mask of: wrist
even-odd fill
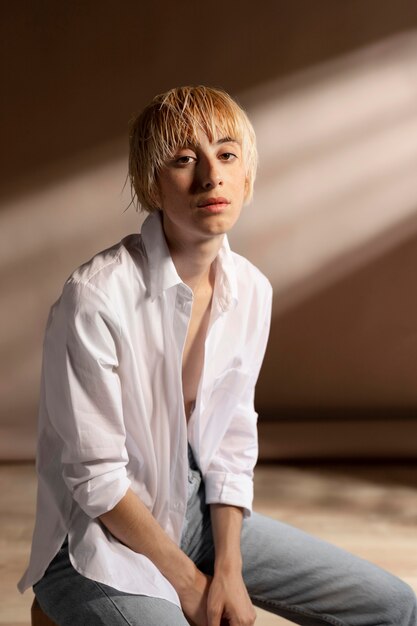
[[[172,585],[180,597],[194,587],[198,579],[199,571],[194,563],[179,547],[172,543],[168,546],[166,546],[167,550],[164,554],[164,558],[160,564],[159,569],[163,575]]]
[[[180,597],[195,587],[198,574],[198,570],[194,563],[190,559],[190,564],[179,572],[177,571],[170,581],[174,587]]]
[[[229,576],[232,574],[237,573],[241,574],[243,565],[241,556],[235,554],[231,555],[223,555],[215,559],[214,570],[214,576],[225,575]]]

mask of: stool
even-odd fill
[[[31,625],[34,626],[57,626],[42,610],[35,596],[31,609]]]

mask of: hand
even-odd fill
[[[256,613],[245,586],[241,573],[236,571],[228,574],[223,573],[215,575],[209,588],[207,604],[207,608],[208,626],[222,626],[227,623],[230,626],[253,626],[256,619]]]
[[[201,571],[196,568],[194,583],[184,590],[178,593],[183,611],[186,617],[190,622],[192,626],[208,626],[207,613],[207,602],[211,580],[212,580],[210,576],[204,575]]]

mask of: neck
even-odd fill
[[[224,235],[220,235],[212,238],[192,243],[181,240],[169,233],[164,229],[169,250],[176,269],[183,282],[189,286],[195,292],[213,286],[214,278],[214,267],[213,263],[222,244]]]

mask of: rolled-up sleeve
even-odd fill
[[[235,406],[230,422],[219,447],[213,457],[207,470],[204,475],[206,495],[206,504],[220,503],[243,507],[245,517],[251,515],[253,498],[253,471],[258,455],[257,420],[258,416],[253,407],[253,394],[254,382],[249,381],[247,390],[242,398]]]
[[[245,517],[250,516],[252,510],[253,494],[253,470],[257,457],[257,431],[256,427],[257,413],[253,414],[251,424],[246,421],[244,429],[235,426],[239,420],[234,417],[231,425],[223,439],[221,445],[213,459],[204,477],[207,504],[220,503],[237,506],[243,508]],[[246,446],[241,450],[237,451],[237,444],[232,434],[237,433],[239,440]],[[237,407],[236,414],[243,415],[241,408]]]
[[[254,407],[255,386],[258,378],[265,352],[270,329],[272,300],[272,289],[268,282],[269,288],[266,295],[265,303],[257,328],[252,330],[251,343],[247,351],[247,363],[250,364],[243,373],[237,372],[236,376],[241,376],[241,383],[239,393],[234,399],[225,387],[224,391],[225,405],[221,406],[221,394],[219,394],[218,410],[224,420],[231,406],[231,416],[219,445],[204,475],[207,503],[222,503],[242,507],[245,517],[249,517],[252,511],[253,495],[253,472],[258,456],[258,442],[257,423],[258,415]]]
[[[62,295],[50,312],[45,338],[43,370],[48,417],[62,444],[61,459],[63,478],[74,499],[89,517],[94,518],[113,508],[126,492],[130,484],[126,470],[128,456],[125,445],[126,434],[123,416],[122,396],[118,371],[118,345],[120,341],[120,325],[118,317],[105,294],[89,283],[80,283],[69,280],[65,285]]]

